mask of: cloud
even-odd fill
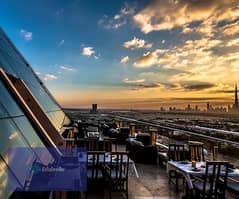
[[[138,79],[130,80],[127,78],[123,80],[123,82],[129,84],[142,83],[146,80],[144,79]]]
[[[141,57],[137,58],[133,65],[136,67],[141,68],[147,68],[152,66],[156,64],[158,59],[158,56],[156,52],[148,52],[144,54]]]
[[[100,26],[101,26],[106,29],[118,29],[123,26],[127,24],[130,19],[130,18],[135,12],[135,7],[134,5],[130,5],[127,3],[125,3],[123,8],[121,8],[119,12],[113,16],[111,17],[104,15],[99,19],[98,24]]]
[[[216,90],[214,91],[209,91],[212,93],[231,93],[231,94],[235,92],[234,90]]]
[[[91,55],[95,54],[94,48],[92,47],[84,47],[82,51],[82,55],[90,57]]]
[[[112,18],[106,15],[104,15],[100,20],[99,18],[98,25],[104,28],[109,30],[110,29],[118,29],[126,24],[127,24],[127,20],[123,18],[122,18],[118,15],[114,15],[116,16]]]
[[[236,22],[225,25],[222,29],[223,33],[226,35],[234,35],[238,33],[239,33],[239,21],[236,21]]]
[[[40,77],[41,73],[37,71],[36,72],[35,71],[36,75]]]
[[[139,84],[132,88],[132,90],[139,91],[137,90],[148,89],[157,88],[161,87],[161,84],[155,83],[149,83],[147,84]]]
[[[141,48],[151,48],[153,44],[151,43],[147,43],[145,40],[134,37],[132,40],[124,42],[123,47],[127,48],[131,48],[129,49],[133,50]]]
[[[46,82],[47,81],[57,79],[57,76],[56,76],[52,74],[45,74],[43,78]]]
[[[99,59],[99,54],[98,56],[94,55],[94,57],[96,60]]]
[[[220,97],[187,97],[183,98],[171,98],[172,100],[187,101],[192,101],[190,102],[195,101],[210,101],[215,100],[213,101],[220,99],[224,100],[227,99],[228,101],[228,98]]]
[[[72,67],[66,66],[59,66],[59,69],[67,71],[72,72],[76,71],[76,69]]]
[[[231,47],[238,47],[239,45],[239,38],[234,38],[236,39],[231,39],[231,40],[227,42],[226,46]]]
[[[142,10],[133,16],[133,19],[136,25],[140,28],[143,33],[148,33],[153,31],[168,30],[172,29],[176,27],[183,27],[194,22],[209,20],[214,24],[224,20],[235,20],[239,15],[239,9],[237,1],[229,0],[182,0],[169,0],[165,1],[161,0],[153,0]]]
[[[153,51],[143,54],[141,57],[137,58],[133,65],[136,67],[143,67],[160,66],[161,69],[170,71],[171,70],[178,71],[175,73],[165,73],[160,75],[161,79],[166,79],[171,82],[198,81],[203,82],[210,77],[210,82],[215,83],[222,81],[236,81],[236,73],[239,72],[239,60],[238,62],[239,54],[239,39],[232,39],[226,40],[218,39],[200,38],[202,39],[187,40],[183,43],[176,46],[172,46],[166,49],[157,49]],[[228,50],[229,46],[232,49]],[[155,70],[161,70],[159,69],[155,68]]]
[[[64,38],[63,40],[62,40],[58,43],[58,47],[62,46],[65,42]]]
[[[211,83],[203,82],[197,82],[195,83],[190,83],[184,84],[182,85],[185,90],[195,91],[199,91],[215,87],[215,85]]]
[[[125,7],[121,9],[119,13],[117,18],[121,18],[127,16],[132,16],[135,12],[135,7],[134,6],[130,6],[126,3],[125,2]]]
[[[127,56],[123,57],[122,57],[120,61],[120,63],[127,63],[129,61],[129,57]]]
[[[32,39],[33,35],[32,32],[26,31],[28,30],[21,29],[20,31],[20,35],[27,41],[33,40]]]

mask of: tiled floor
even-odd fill
[[[149,165],[137,164],[136,167],[139,175],[138,179],[134,174],[133,176],[133,172],[130,172],[129,179],[128,183],[129,182],[128,186],[129,190],[129,199],[174,199],[181,198],[182,194],[183,193],[177,194],[176,195],[175,190],[174,185],[169,185],[165,167],[161,166],[153,165]],[[113,199],[122,199],[124,198],[123,194],[119,193],[113,193],[112,196]],[[103,198],[103,194],[91,194],[89,193],[87,198]],[[107,197],[107,193],[106,196],[104,197]]]
[[[180,192],[176,195],[175,189],[175,185],[171,184],[170,186],[168,183],[168,177],[167,175],[165,166],[151,165],[140,164],[136,164],[136,167],[139,177],[137,178],[132,170],[132,168],[129,177],[129,182],[128,186],[129,190],[129,199],[177,199],[182,198],[183,194],[184,196],[183,190],[183,186],[180,187]],[[87,198],[89,199],[94,198],[104,198],[103,194],[91,194],[89,193]],[[113,199],[122,199],[124,198],[123,194],[117,193],[113,193],[112,196]],[[118,146],[118,151],[123,151],[125,150],[125,146]],[[227,199],[236,198],[232,196],[227,194]],[[107,198],[108,193],[105,193],[105,198]]]
[[[165,167],[161,166],[151,165],[138,165],[140,164],[136,165],[139,176],[139,178],[134,177],[130,177],[129,180],[129,198],[136,199],[152,199],[150,198],[157,199],[174,199],[181,198],[182,193],[178,194],[175,193],[175,190],[174,185],[169,185]]]

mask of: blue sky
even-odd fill
[[[11,39],[59,102],[64,106],[71,107],[86,107],[93,103],[97,103],[102,107],[113,107],[134,108],[134,102],[141,102],[135,108],[157,108],[162,105],[167,105],[171,103],[188,103],[186,98],[191,97],[198,103],[205,103],[209,98],[221,103],[229,103],[232,96],[233,86],[237,80],[236,73],[239,69],[237,60],[239,47],[238,32],[239,10],[238,3],[231,0],[207,1],[185,1],[161,0],[149,1],[144,0],[138,1],[111,1],[107,0],[101,1],[78,0],[66,1],[49,0],[37,1],[24,0],[20,2],[15,0],[1,1],[0,14],[0,24]]]

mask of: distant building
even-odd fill
[[[207,111],[208,113],[211,109],[211,106],[209,102],[207,104]]]
[[[191,111],[191,107],[190,104],[188,104],[187,109],[189,111]]]
[[[97,104],[92,104],[92,108],[91,113],[97,113]]]
[[[234,110],[238,110],[239,106],[238,108],[238,99],[237,88],[237,84],[235,84],[235,97],[234,95],[235,98],[233,108]]]
[[[234,103],[231,108],[231,106],[228,106],[228,112],[234,113],[239,112],[238,96],[237,85],[237,84],[235,84],[234,99]]]
[[[198,105],[195,106],[195,111],[200,111],[200,108],[199,110]]]

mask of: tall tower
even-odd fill
[[[238,107],[238,99],[237,88],[237,84],[235,84],[235,97],[234,108],[237,109],[238,109],[239,105]]]

